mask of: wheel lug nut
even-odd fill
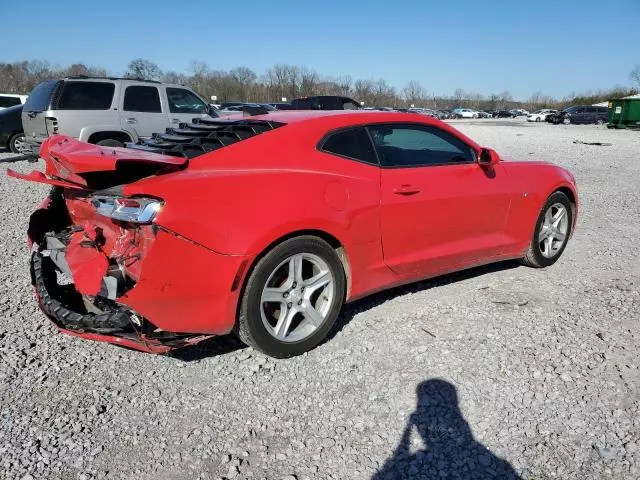
[[[292,303],[290,301],[287,305],[288,308],[291,308],[292,307]]]
[[[301,305],[302,304],[302,300],[301,299],[298,301],[298,305]]]
[[[289,293],[288,292],[284,292],[283,295],[284,298],[288,298],[289,297]]]
[[[296,288],[297,287],[297,283],[294,281],[292,285],[292,288]]]

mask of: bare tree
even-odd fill
[[[353,81],[351,76],[347,75],[340,76],[335,80],[336,86],[337,84],[339,94],[344,96],[348,96],[351,94],[351,90]]]
[[[453,98],[456,104],[456,108],[462,106],[463,100],[465,97],[465,93],[463,89],[461,88],[456,88],[455,92],[454,90]]]
[[[636,83],[640,88],[640,65],[637,65],[630,73],[630,79]]]
[[[124,76],[128,77],[155,80],[161,77],[162,73],[158,65],[148,60],[139,58],[132,60],[128,65],[128,69]]]
[[[403,88],[402,92],[403,96],[407,103],[417,105],[415,104],[421,105],[424,103],[426,95],[426,91],[422,85],[416,80],[412,80]]]
[[[300,80],[300,96],[310,96],[318,94],[317,89],[319,79],[318,73],[313,70],[306,67],[299,68]]]
[[[237,98],[244,101],[248,101],[251,89],[258,76],[252,70],[247,67],[237,67],[228,72],[235,85],[235,91],[234,93]]]

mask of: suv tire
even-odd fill
[[[10,151],[13,153],[21,153],[25,145],[25,140],[26,138],[24,133],[17,133],[10,138],[8,146]]]
[[[111,139],[104,139],[97,142],[96,141],[96,145],[108,147],[121,147],[119,148],[125,147],[123,143],[117,140]]]

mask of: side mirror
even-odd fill
[[[482,148],[480,156],[478,160],[479,165],[483,166],[488,167],[492,166],[498,163],[500,160],[499,156],[495,150],[488,148]]]

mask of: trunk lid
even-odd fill
[[[8,169],[7,174],[15,178],[71,188],[89,190],[98,190],[133,182],[145,177],[173,172],[185,168],[188,163],[188,158],[171,156],[131,149],[98,146],[84,143],[63,135],[49,137],[41,146],[40,155],[46,162],[45,172],[34,171],[27,175]]]

